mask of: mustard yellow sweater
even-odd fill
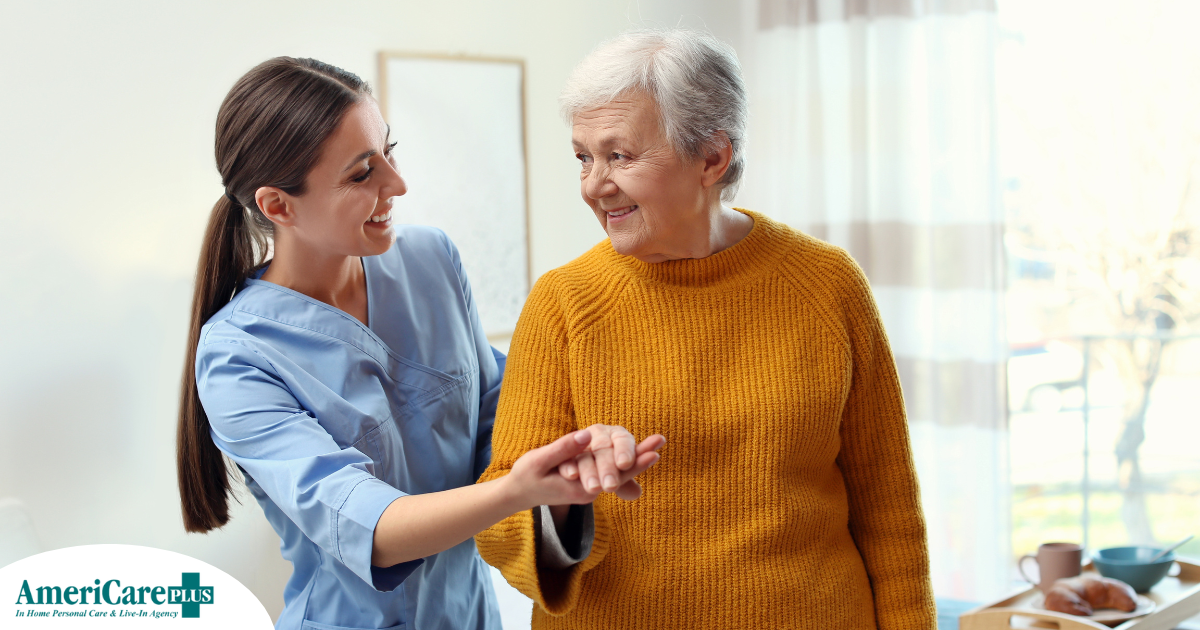
[[[706,258],[649,264],[616,253],[607,239],[574,261],[543,276],[533,287],[513,337],[493,435],[493,460],[480,482],[503,476],[522,453],[594,423],[620,424],[640,439],[659,432],[668,438],[659,463],[641,477],[644,496],[629,503],[604,493],[595,503],[595,540],[589,557],[568,570],[538,569],[531,512],[515,514],[475,537],[483,558],[534,601],[533,629],[732,628],[849,630],[867,628],[934,630],[936,623],[923,521],[900,387],[891,353],[864,274],[845,252],[756,213],[743,211],[755,220],[751,234],[732,247]]]

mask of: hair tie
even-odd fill
[[[236,206],[240,206],[242,205],[238,198],[226,189],[225,196]]]

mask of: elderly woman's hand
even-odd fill
[[[597,424],[585,428],[592,436],[587,450],[572,460],[559,465],[559,473],[568,480],[579,479],[585,489],[591,492],[603,491],[614,492],[623,499],[630,500],[636,499],[641,493],[640,485],[632,478],[654,463],[644,455],[655,452],[665,444],[665,438],[658,434],[651,436],[639,444],[631,433],[622,427]],[[635,472],[631,477],[628,472]]]
[[[641,496],[642,488],[635,478],[656,463],[660,457],[657,452],[666,442],[665,437],[659,434],[652,435],[640,443],[635,443],[635,439],[623,426],[593,425],[585,429],[593,435],[586,451],[575,458],[559,464],[558,469],[561,476],[568,480],[578,479],[585,490],[594,493],[602,489],[611,491],[622,499],[632,501]],[[562,533],[569,511],[569,505],[550,505],[550,510],[556,529]]]

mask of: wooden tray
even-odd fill
[[[1109,626],[1101,624],[1088,618],[1031,608],[1029,604],[1038,594],[1036,587],[1029,587],[999,601],[976,608],[960,616],[960,630],[1001,630],[1047,628],[1062,630],[1111,630]],[[1157,604],[1156,609],[1148,615],[1126,621],[1115,627],[1119,630],[1172,630],[1179,624],[1200,612],[1200,566],[1196,561],[1176,558],[1181,570],[1178,576],[1165,578],[1145,595]],[[1093,571],[1090,563],[1084,567],[1085,573]]]

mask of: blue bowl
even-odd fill
[[[1093,554],[1093,564],[1102,576],[1123,581],[1131,586],[1136,592],[1143,593],[1147,592],[1167,575],[1175,559],[1174,552],[1168,553],[1162,558],[1152,563],[1148,561],[1160,552],[1162,548],[1132,546],[1101,549]]]

